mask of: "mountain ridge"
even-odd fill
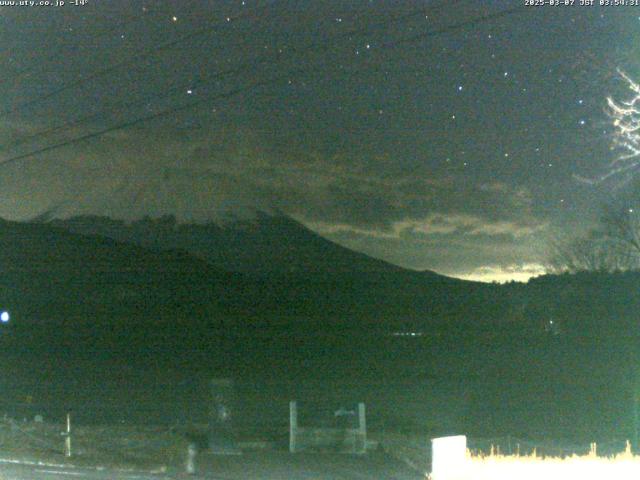
[[[276,274],[329,275],[337,273],[346,274],[350,273],[371,274],[405,273],[422,277],[426,280],[459,281],[428,270],[422,271],[410,270],[349,249],[327,239],[309,229],[295,219],[280,213],[275,215],[257,212],[254,220],[249,221],[245,219],[224,224],[210,223],[179,223],[174,216],[168,215],[156,218],[145,217],[139,220],[128,222],[101,216],[77,216],[64,219],[46,219],[48,224],[84,235],[93,234],[160,250],[182,249],[223,269],[259,276]]]

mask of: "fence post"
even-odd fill
[[[67,457],[71,457],[72,455],[71,436],[71,418],[70,413],[67,414],[66,423],[66,427],[65,450],[65,456]]]
[[[297,422],[297,405],[296,401],[290,401],[289,404],[290,415],[289,426],[289,449],[290,453],[295,453],[296,449]]]
[[[196,445],[193,443],[189,443],[187,451],[186,474],[196,474],[195,463],[195,458],[197,451]]]
[[[356,442],[356,453],[366,453],[367,435],[366,416],[365,403],[360,402],[362,403],[358,403],[358,415],[359,419],[358,426],[358,437],[362,444],[358,450],[358,445]]]

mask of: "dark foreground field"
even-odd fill
[[[425,478],[392,457],[381,452],[373,452],[363,456],[328,454],[290,454],[282,452],[262,452],[258,453],[248,453],[240,457],[224,457],[204,456],[201,460],[201,469],[213,478],[230,479],[279,480],[283,479],[302,480],[331,480],[335,479],[354,480],[420,480]]]
[[[192,474],[170,470],[162,472],[139,470],[117,470],[110,468],[79,467],[69,463],[63,464],[49,464],[25,463],[0,460],[0,479],[39,480],[67,477],[90,480],[116,479],[129,480],[159,480],[175,478],[183,478],[221,480],[331,480],[419,480],[424,478],[391,458],[381,454],[373,454],[362,457],[327,455],[296,455],[272,453],[247,453],[241,456],[223,458],[203,457],[196,473]]]
[[[182,428],[191,424],[207,422],[211,408],[210,379],[231,378],[235,383],[234,423],[239,435],[249,439],[264,439],[286,446],[289,401],[297,399],[309,423],[322,423],[343,403],[366,402],[368,430],[373,434],[396,432],[422,435],[425,439],[450,434],[464,434],[482,438],[504,436],[532,439],[556,438],[575,443],[633,438],[633,355],[636,337],[608,338],[517,332],[510,329],[466,332],[426,330],[415,336],[397,336],[382,328],[354,329],[305,326],[275,328],[254,326],[219,329],[173,324],[149,327],[119,322],[109,326],[69,325],[16,326],[1,333],[0,343],[0,413],[22,421],[40,413],[46,422],[61,423],[69,411],[75,427],[144,425]]]
[[[380,447],[363,455],[331,453],[307,453],[291,454],[279,445],[271,442],[240,442],[242,453],[238,455],[215,455],[204,449],[195,456],[195,473],[188,475],[186,470],[188,441],[183,433],[160,427],[110,426],[76,428],[73,437],[73,455],[67,458],[63,453],[63,442],[59,432],[63,426],[31,422],[21,423],[5,420],[0,425],[0,479],[44,479],[66,477],[96,480],[109,479],[137,480],[179,478],[243,480],[247,479],[262,480],[332,479],[359,480],[375,479],[418,480],[424,476]]]

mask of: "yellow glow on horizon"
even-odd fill
[[[522,282],[526,282],[530,279],[548,273],[542,264],[535,263],[519,265],[500,266],[494,265],[477,268],[467,273],[458,273],[449,275],[458,278],[468,280],[490,283],[494,282],[501,283],[506,283],[511,281]]]

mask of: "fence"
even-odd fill
[[[341,407],[336,410],[330,410],[333,421],[323,425],[320,418],[315,418],[315,425],[308,424],[303,425],[299,424],[298,405],[297,401],[291,401],[289,405],[290,409],[290,438],[289,449],[291,453],[331,449],[336,452],[361,454],[366,453],[366,443],[367,437],[365,403],[358,403],[357,408],[350,410]]]

